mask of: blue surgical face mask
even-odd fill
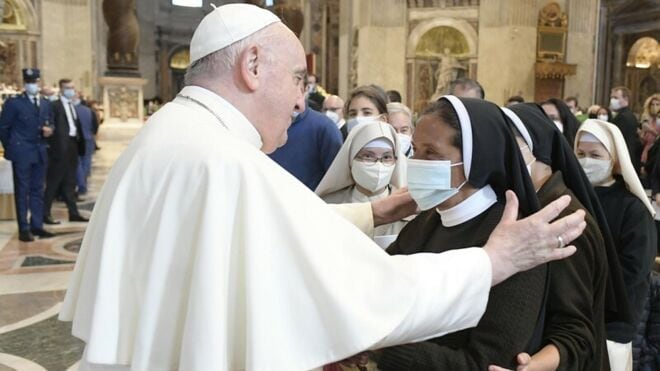
[[[72,99],[75,95],[75,90],[70,88],[65,88],[64,90],[63,88],[62,94],[65,98],[70,99]]]
[[[33,96],[37,95],[40,89],[37,83],[25,83],[25,90],[27,93],[28,94]]]
[[[441,204],[459,192],[466,181],[456,188],[451,188],[451,167],[464,164],[461,162],[452,164],[450,161],[437,161],[410,159],[407,162],[407,173],[408,189],[412,197],[419,206],[421,210],[428,210]]]

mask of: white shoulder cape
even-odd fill
[[[159,109],[116,162],[100,195],[87,230],[59,319],[73,321],[73,334],[87,343],[84,362],[126,366],[133,370],[309,370],[368,349],[425,339],[476,325],[486,306],[492,272],[487,254],[480,248],[459,250],[443,254],[425,254],[392,257],[256,148],[260,143],[248,121],[227,102],[203,89],[188,87],[181,91],[204,102],[229,124],[226,130],[211,113],[181,97]]]

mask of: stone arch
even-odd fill
[[[467,43],[469,51],[464,57],[477,57],[478,37],[477,32],[471,24],[465,20],[440,17],[428,20],[420,23],[410,32],[407,45],[407,57],[411,58],[415,57],[416,49],[420,41],[425,34],[434,28],[444,26],[456,29],[465,39]]]
[[[653,64],[660,65],[660,45],[656,39],[652,37],[642,37],[634,42],[628,53],[626,64],[627,67],[648,68]]]
[[[190,61],[189,45],[180,45],[173,48],[172,49],[168,56],[168,66],[170,69],[185,70],[187,67]]]
[[[39,34],[39,18],[35,9],[30,0],[5,0],[5,7],[10,7],[16,12],[15,16],[17,20],[17,24],[4,25],[0,25],[0,31],[7,30],[25,31],[30,34]]]

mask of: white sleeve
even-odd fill
[[[330,204],[327,205],[367,235],[373,237],[374,230],[373,211],[370,203],[364,203]]]
[[[490,260],[486,252],[480,247],[448,251],[440,254],[425,253],[403,256],[393,256],[392,259],[399,259],[402,266],[409,271],[413,279],[411,289],[416,292],[414,303],[402,322],[388,335],[371,348],[376,349],[394,345],[421,341],[476,326],[485,311],[492,280],[492,269]]]

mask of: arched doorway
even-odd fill
[[[476,32],[469,23],[461,20],[439,18],[421,23],[409,35],[406,66],[407,70],[407,91],[408,103],[414,112],[420,112],[429,102],[446,93],[449,86],[449,82],[460,77],[476,77],[476,49],[477,41]]]
[[[660,45],[656,39],[652,37],[642,37],[635,41],[629,50],[626,61],[625,84],[633,91],[633,95],[631,104],[634,111],[641,111],[645,99],[652,94],[660,91]]]
[[[184,79],[186,70],[190,61],[190,57],[189,46],[188,45],[176,48],[170,56],[168,65],[169,65],[171,80],[171,91],[175,94],[181,90],[185,85]]]

